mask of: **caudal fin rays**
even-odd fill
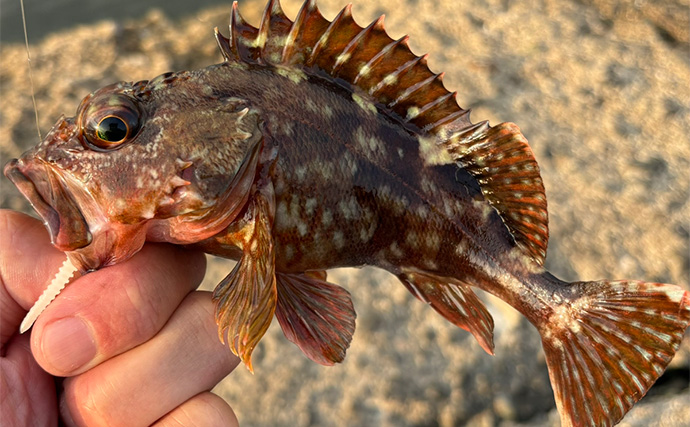
[[[615,424],[648,390],[663,372],[677,350],[690,320],[690,295],[678,286],[630,281],[612,282],[582,282],[573,284],[579,299],[556,309],[548,322],[539,326],[552,384],[563,427],[586,425],[607,426]]]

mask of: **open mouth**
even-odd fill
[[[38,214],[42,217],[50,233],[52,245],[63,251],[72,251],[86,246],[91,242],[92,237],[85,219],[72,196],[66,189],[60,178],[53,170],[42,163],[34,162],[26,163],[21,160],[13,159],[5,166],[4,171],[5,176],[12,181],[19,190],[29,201]]]

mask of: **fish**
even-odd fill
[[[690,319],[690,294],[675,285],[629,281],[563,282],[544,270],[548,239],[548,216],[545,192],[536,159],[516,124],[473,123],[443,84],[442,75],[429,71],[426,57],[412,54],[404,37],[395,41],[386,34],[382,18],[363,28],[353,21],[350,5],[330,22],[321,15],[314,0],[307,0],[293,22],[285,16],[278,1],[269,1],[258,29],[245,22],[234,2],[229,37],[215,32],[224,62],[200,70],[166,73],[149,81],[115,83],[85,97],[73,118],[60,118],[43,142],[6,166],[5,174],[30,201],[46,224],[53,244],[83,273],[128,260],[148,241],[180,244],[239,261],[214,292],[219,335],[251,370],[251,355],[275,315],[286,337],[315,362],[326,365],[342,362],[354,332],[356,315],[348,291],[328,281],[326,271],[334,267],[372,265],[393,273],[413,294],[453,324],[469,331],[487,353],[493,354],[493,319],[471,287],[483,289],[506,301],[526,317],[540,332],[562,425],[610,425],[620,420],[661,374],[679,346]]]

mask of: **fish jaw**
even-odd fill
[[[61,251],[72,251],[89,245],[93,238],[85,219],[81,211],[74,200],[62,184],[60,178],[46,165],[39,161],[27,161],[23,159],[13,159],[5,166],[4,171],[5,176],[12,181],[19,190],[29,201],[36,211],[42,218],[49,232],[52,244]]]
[[[4,168],[4,173],[28,200],[42,219],[50,235],[51,243],[58,249],[67,253],[74,265],[83,273],[126,260],[140,250],[144,243],[146,235],[146,224],[123,224],[108,220],[91,194],[66,173],[58,170],[38,157],[28,155],[10,161]]]

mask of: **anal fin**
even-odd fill
[[[312,360],[323,365],[331,365],[342,361],[349,346],[355,329],[355,320],[356,316],[349,293],[341,287],[326,281],[326,273],[322,271],[299,274],[277,273],[277,291],[278,295],[276,316],[287,339],[295,344]]]
[[[454,279],[444,278],[425,272],[411,271],[406,271],[398,276],[412,294],[422,301],[430,305],[437,312],[446,319],[457,326],[470,332],[477,340],[480,346],[489,354],[494,355],[493,330],[493,319],[482,302],[474,293],[469,286]]]

